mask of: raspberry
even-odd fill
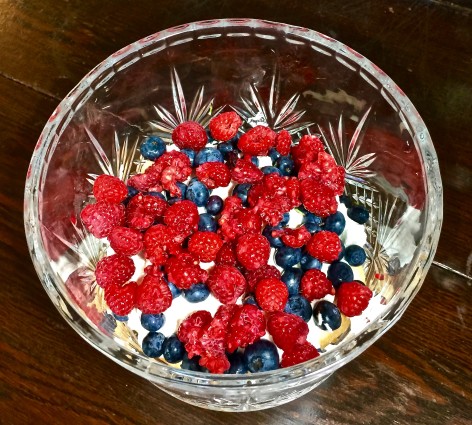
[[[108,236],[114,228],[122,224],[124,220],[125,212],[124,206],[120,204],[111,204],[104,201],[100,201],[94,204],[88,204],[81,212],[81,219],[88,231],[93,234],[96,238],[103,238]]]
[[[222,374],[228,370],[231,365],[227,357],[224,353],[222,353],[215,355],[206,355],[202,356],[199,360],[199,365],[208,369],[211,373]]]
[[[315,358],[319,356],[319,352],[317,350],[312,344],[308,342],[304,342],[303,344],[296,344],[288,349],[282,354],[281,363],[281,367],[288,367],[296,365]]]
[[[173,257],[169,258],[165,266],[168,280],[172,282],[178,289],[187,289],[195,283],[205,282],[208,278],[208,273],[204,270],[200,268],[198,259],[191,254],[183,252]]]
[[[275,312],[270,315],[267,322],[267,330],[271,335],[275,344],[283,350],[287,350],[297,343],[301,344],[305,342],[309,331],[307,323],[299,316],[292,314],[281,312]]]
[[[366,309],[373,294],[371,290],[366,286],[359,282],[353,281],[355,282],[346,282],[341,284],[337,291],[337,305],[340,311],[346,316],[351,317],[360,315]]]
[[[320,152],[324,152],[324,145],[318,137],[310,135],[304,135],[300,140],[298,144],[292,147],[292,157],[295,163],[300,167],[303,163],[316,161]]]
[[[103,174],[97,177],[94,183],[93,188],[93,193],[97,201],[103,201],[114,204],[118,204],[124,200],[127,196],[128,192],[126,185],[118,178],[113,176]]]
[[[264,175],[262,171],[254,164],[252,162],[245,159],[238,159],[234,167],[231,171],[232,178],[238,183],[253,183],[262,180]]]
[[[336,233],[328,231],[321,231],[314,234],[306,246],[306,250],[311,256],[316,258],[322,262],[330,263],[338,259],[340,253],[342,249],[341,242],[338,235]]]
[[[189,157],[183,153],[175,150],[173,151],[166,152],[155,161],[155,163],[148,168],[145,173],[151,175],[160,182],[163,188],[169,191],[172,196],[181,197],[181,191],[175,182],[184,182],[190,175],[192,170]]]
[[[139,194],[131,199],[128,204],[126,208],[126,222],[128,226],[134,229],[139,230],[144,230],[150,227],[154,222],[155,218],[153,214],[146,208],[143,195]]]
[[[227,187],[231,180],[231,174],[229,169],[227,165],[223,163],[219,162],[207,162],[197,167],[196,172],[197,178],[203,183],[210,189],[214,189],[220,187]]]
[[[232,244],[228,243],[224,243],[220,250],[217,254],[215,261],[216,266],[217,265],[222,265],[237,266],[238,262],[237,261],[235,250]]]
[[[286,195],[290,203],[291,208],[293,208],[298,207],[301,203],[300,199],[301,191],[300,183],[298,179],[294,177],[291,177],[287,179],[286,184]]]
[[[198,228],[199,216],[197,206],[192,202],[188,200],[182,200],[184,201],[179,201],[168,207],[164,215],[164,223],[173,229],[183,238],[184,238],[195,232]]]
[[[268,240],[263,235],[257,234],[247,234],[239,237],[236,247],[236,253],[238,261],[248,270],[255,270],[268,263],[270,252],[270,245]]]
[[[236,232],[240,235],[248,233],[260,233],[262,230],[262,221],[259,215],[253,211],[248,209],[242,209],[235,213],[233,225],[235,226]]]
[[[285,284],[277,278],[268,278],[259,281],[256,286],[255,293],[256,301],[263,310],[269,312],[280,311],[284,309],[288,299],[288,290]]]
[[[138,198],[143,207],[143,210],[154,218],[162,217],[168,205],[166,201],[162,198],[158,196],[146,195],[137,195],[132,199]]]
[[[145,257],[151,261],[154,265],[162,265],[167,261],[169,254],[177,254],[179,251],[179,247],[175,240],[175,232],[170,228],[161,224],[150,227],[146,232],[144,236]]]
[[[285,196],[264,194],[258,201],[254,209],[259,214],[263,221],[272,226],[277,226],[283,218],[283,214],[291,209],[289,205],[289,201]]]
[[[133,261],[131,258],[121,255],[115,254],[110,256],[104,257],[98,261],[95,271],[95,275],[97,283],[100,287],[105,288],[111,285],[121,285],[127,282],[133,275],[135,271],[135,266]]]
[[[195,122],[191,121],[187,121],[178,125],[172,133],[172,139],[176,146],[182,149],[191,149],[195,151],[199,151],[206,145],[208,141],[208,137],[206,132],[204,128],[199,124]]]
[[[281,130],[277,135],[275,141],[275,146],[278,152],[283,156],[287,156],[290,152],[292,141],[290,134],[287,130]]]
[[[185,348],[188,354],[188,357],[191,358],[201,352],[200,338],[204,331],[206,326],[209,325],[212,320],[211,314],[207,311],[202,310],[194,313],[187,317],[180,325],[178,329],[178,337],[181,342],[185,344]]]
[[[311,178],[330,189],[335,195],[340,195],[344,192],[345,178],[345,171],[343,167],[337,165],[333,157],[325,152],[320,152],[316,162],[306,162],[302,165],[298,174],[298,178],[301,180]]]
[[[132,256],[138,254],[143,248],[143,238],[141,233],[137,230],[125,227],[115,227],[112,231],[108,237],[109,242],[112,249],[118,254],[128,256]]]
[[[275,145],[276,133],[271,129],[267,127],[259,125],[251,129],[247,132],[241,136],[238,142],[238,147],[243,153],[254,156],[263,156],[267,155],[269,149]]]
[[[242,306],[238,306],[229,323],[228,332],[226,340],[226,347],[228,352],[231,353],[235,351],[238,347],[244,348],[260,339],[261,337],[265,335],[266,327],[264,313],[255,306],[250,304],[245,304]]]
[[[247,289],[248,292],[253,292],[258,282],[263,279],[269,278],[273,278],[280,279],[281,275],[280,271],[274,266],[266,264],[255,270],[249,271],[245,274],[246,279],[248,288]]]
[[[327,187],[312,179],[308,179],[301,181],[301,191],[303,204],[307,210],[323,218],[333,214],[337,211],[337,202],[333,192]]]
[[[156,314],[161,313],[168,309],[172,302],[172,294],[168,285],[161,276],[160,278],[150,275],[144,276],[144,278],[139,286],[138,286],[136,294],[136,307],[141,310],[145,314]]]
[[[210,272],[207,284],[213,295],[223,304],[234,304],[239,297],[246,291],[246,281],[244,277],[236,267],[224,265],[217,265]]]
[[[243,209],[242,205],[242,201],[239,197],[235,196],[227,197],[224,203],[224,207],[221,213],[220,218],[218,222],[220,226],[219,232],[223,239],[228,240],[232,240],[236,238],[238,234],[242,233],[240,228],[238,227],[238,223],[235,216],[239,211]]]
[[[159,265],[152,264],[147,266],[144,269],[144,273],[147,275],[158,277],[163,277],[162,267]]]
[[[125,316],[129,314],[135,306],[137,285],[135,282],[131,282],[125,285],[110,285],[105,288],[105,294],[104,298],[108,306],[114,314],[121,316]]]
[[[228,141],[236,135],[240,126],[242,125],[242,121],[238,114],[234,112],[227,112],[219,114],[210,121],[209,126],[211,133],[214,139],[220,141]]]
[[[158,188],[159,176],[155,174],[144,173],[142,174],[137,174],[131,177],[127,181],[127,185],[132,187],[142,192],[148,191],[147,190],[152,187],[161,190],[160,187]]]
[[[313,269],[308,269],[304,274],[301,280],[300,285],[300,293],[311,302],[316,299],[320,299],[325,297],[327,295],[334,295],[335,291],[332,283],[321,270]]]
[[[195,232],[190,238],[188,244],[188,248],[189,252],[193,254],[197,257],[203,262],[210,262],[215,260],[216,256],[221,248],[223,244],[223,242],[218,235],[212,232]]]
[[[297,229],[293,229],[287,228],[273,231],[272,234],[273,237],[281,237],[284,244],[290,247],[295,248],[300,248],[306,244],[310,240],[311,236],[310,232],[306,228],[305,226],[301,226]]]

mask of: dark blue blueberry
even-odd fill
[[[196,155],[195,151],[190,149],[182,149],[181,152],[183,153],[189,158],[191,167],[194,167],[195,163],[195,159]]]
[[[285,269],[281,277],[281,279],[287,287],[289,295],[294,295],[298,294],[300,282],[303,275],[302,269],[290,267]]]
[[[259,160],[257,156],[253,156],[252,158],[251,156],[251,162],[258,167],[259,167]]]
[[[250,304],[255,306],[259,308],[259,307],[256,300],[255,299],[254,295],[249,295],[243,299],[243,304]]]
[[[164,141],[160,137],[152,136],[145,139],[140,146],[140,152],[143,157],[148,160],[154,161],[160,157],[166,150],[166,146]]]
[[[267,175],[268,174],[275,173],[279,175],[283,174],[279,171],[281,170],[273,166],[265,166],[261,168],[261,170],[262,172]]]
[[[166,200],[166,198],[164,194],[160,192],[148,192],[147,195],[148,195],[161,198],[161,199]],[[181,190],[185,190],[186,188],[186,186],[182,183],[177,182],[177,184],[180,188],[181,186],[180,185],[184,186],[185,189],[182,189],[181,187]]]
[[[310,222],[304,224],[305,228],[312,234],[319,232],[321,230],[320,226],[314,223]]]
[[[208,142],[211,143],[215,141],[215,140],[212,135],[210,130],[208,128],[206,131],[208,139]]]
[[[280,237],[273,237],[272,235],[272,231],[275,230],[279,230],[282,228],[278,226],[275,227],[267,226],[266,226],[263,231],[262,233],[267,239],[272,247],[276,248],[280,248],[284,246],[284,245]]]
[[[364,224],[368,221],[369,217],[369,212],[364,208],[359,206],[355,206],[347,209],[347,214],[349,218],[356,222],[360,224]]]
[[[228,158],[227,157],[230,152],[233,152],[234,148],[233,144],[229,142],[225,142],[223,143],[219,143],[217,148],[222,154],[224,158]]]
[[[296,208],[303,214],[307,215],[308,214],[312,214],[302,205]]]
[[[304,214],[303,221],[304,224],[309,223],[313,223],[319,226],[323,223],[323,219],[320,217],[312,213],[308,212]]]
[[[310,302],[306,298],[301,295],[293,295],[288,298],[287,303],[285,307],[285,312],[299,316],[306,322],[308,322],[312,315],[312,310]]]
[[[252,186],[252,184],[248,183],[240,183],[242,184],[238,184],[233,188],[232,195],[240,198],[245,206],[249,205],[247,203],[248,193]]]
[[[268,152],[268,156],[271,158],[272,162],[272,164],[275,164],[277,160],[281,157],[281,154],[274,148],[270,148]]]
[[[230,143],[235,147],[233,148],[237,148],[237,145],[241,135],[242,134],[238,132],[235,136],[228,141],[228,143]]]
[[[149,357],[155,358],[161,356],[163,352],[163,345],[165,337],[162,333],[154,332],[149,332],[144,338],[142,342],[142,349],[144,354]]]
[[[190,359],[188,358],[188,354],[184,353],[181,365],[181,368],[185,370],[193,371],[197,371],[201,372],[202,368],[199,364],[199,356],[195,356]]]
[[[280,223],[279,224],[280,226],[284,226],[289,223],[290,218],[290,214],[288,212],[283,214],[283,217]]]
[[[156,332],[157,331],[164,325],[165,321],[165,316],[161,313],[157,314],[141,314],[141,319],[140,317],[141,324],[144,328],[145,329],[152,332]]]
[[[178,297],[181,295],[182,291],[178,288],[176,287],[174,283],[170,282],[167,282],[172,294],[173,299]]]
[[[205,206],[208,200],[210,194],[209,189],[201,182],[197,180],[190,182],[187,188],[185,198],[195,203],[199,207]]]
[[[346,223],[345,216],[339,211],[329,216],[325,219],[325,223],[323,229],[324,230],[333,232],[339,235],[341,235],[344,230]]]
[[[176,335],[173,335],[165,339],[163,347],[163,356],[166,361],[170,363],[176,363],[182,360],[185,353],[185,350],[183,345]]]
[[[128,192],[128,198],[131,198],[138,194],[139,192],[138,190],[131,186],[127,186]]]
[[[350,198],[346,195],[341,195],[339,198],[340,202],[344,204],[346,207],[347,208],[351,208],[352,206],[352,202],[351,198]]]
[[[342,319],[340,311],[336,305],[328,301],[322,300],[315,305],[313,309],[313,318],[316,325],[323,330],[328,331],[333,331],[337,329],[341,326]]]
[[[222,211],[224,203],[223,199],[219,196],[217,195],[214,195],[210,196],[206,205],[206,209],[208,213],[214,216],[218,214]]]
[[[223,155],[219,150],[211,147],[207,147],[205,148],[204,148],[198,152],[195,158],[195,163],[194,161],[195,167],[197,167],[208,162],[224,162]]]
[[[354,277],[353,272],[351,268],[347,263],[336,261],[331,264],[328,268],[327,275],[328,278],[336,289],[340,286],[342,282],[349,282],[353,281]]]
[[[228,355],[228,359],[231,365],[229,369],[226,373],[231,374],[245,374],[248,370],[247,366],[244,361],[244,357],[242,353],[237,351],[233,353]]]
[[[341,261],[344,258],[345,254],[345,246],[342,240],[340,241],[341,243],[341,251],[338,257],[337,261]]]
[[[304,272],[310,269],[321,269],[322,265],[322,263],[317,259],[313,257],[309,254],[308,253],[304,253],[300,261],[301,268]]]
[[[200,214],[198,229],[199,231],[203,231],[216,232],[217,228],[217,223],[213,216],[211,214],[207,213],[202,213],[204,214]]]
[[[290,156],[281,156],[277,161],[277,168],[279,168],[283,176],[289,176],[293,173],[295,166],[294,162]]]
[[[294,248],[286,246],[281,246],[283,247],[278,248],[275,256],[275,261],[280,267],[285,268],[292,267],[299,263],[302,255],[300,248]]]
[[[210,292],[207,286],[203,283],[193,284],[189,289],[183,291],[183,295],[186,300],[191,303],[198,303],[203,301],[208,298]]]
[[[244,363],[247,367],[249,371],[254,373],[274,370],[279,368],[279,355],[276,346],[271,342],[261,338],[260,340],[249,346],[245,349],[243,357]]]
[[[118,315],[114,314],[113,315],[116,320],[117,321],[121,322],[125,322],[128,321],[128,317],[127,315],[123,316]]]
[[[359,266],[363,264],[365,262],[366,258],[366,254],[363,248],[357,245],[351,245],[346,248],[345,249],[345,260],[352,266]]]

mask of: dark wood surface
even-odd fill
[[[173,1],[99,1],[5,0],[0,2],[0,298],[2,308],[0,323],[0,424],[232,424],[424,424],[459,425],[472,423],[472,279],[471,203],[472,185],[472,3],[467,0],[446,1],[404,0],[349,0],[276,2],[267,0]],[[34,271],[27,250],[23,228],[23,186],[29,159],[42,127],[58,102],[93,66],[124,45],[159,30],[182,23],[217,17],[257,17],[309,27],[335,37],[370,58],[391,76],[413,101],[429,128],[439,157],[445,193],[444,226],[436,258],[421,290],[397,325],[362,355],[337,372],[315,391],[285,406],[255,413],[227,414],[208,411],[185,405],[107,359],[84,342],[61,318],[49,300]]]

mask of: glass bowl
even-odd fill
[[[286,403],[312,390],[336,370],[364,351],[397,321],[420,288],[435,253],[442,221],[442,188],[436,153],[424,123],[409,99],[386,74],[366,58],[338,41],[309,29],[254,19],[225,19],[187,24],[154,34],[121,49],[89,72],[58,106],[47,123],[36,146],[27,175],[25,194],[25,227],[29,248],[36,270],[51,300],[68,323],[92,346],[125,368],[149,380],[162,390],[188,403],[216,410],[243,411],[262,409]],[[140,170],[142,160],[136,147],[148,134],[158,134],[170,142],[169,133],[181,121],[192,120],[205,124],[224,106],[237,110],[244,119],[246,128],[264,123],[277,130],[284,128],[294,134],[319,133],[328,150],[347,173],[346,196],[369,210],[370,218],[363,228],[368,259],[364,266],[366,284],[374,291],[374,303],[363,316],[352,321],[350,330],[329,345],[320,357],[296,366],[269,372],[241,375],[215,375],[179,369],[143,355],[133,330],[107,313],[102,293],[94,281],[94,266],[107,250],[104,242],[90,238],[80,221],[79,214],[92,195],[90,180],[99,173],[113,174],[123,179]]]

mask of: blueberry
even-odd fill
[[[341,235],[344,230],[346,223],[345,216],[339,211],[329,216],[325,219],[324,230],[330,231],[335,233],[339,235]]]
[[[149,357],[155,358],[161,356],[163,352],[163,345],[165,337],[162,333],[154,332],[149,332],[144,338],[142,342],[142,349],[144,354]]]
[[[328,278],[336,289],[340,286],[342,282],[349,282],[353,281],[354,277],[353,271],[350,266],[346,263],[337,261],[332,263],[328,268],[327,275]]]
[[[181,365],[181,368],[185,370],[194,371],[202,371],[202,367],[199,364],[199,356],[195,356],[190,359],[188,358],[188,354],[184,353]]]
[[[280,230],[281,228],[282,227],[276,226],[277,227],[266,226],[263,231],[262,233],[267,239],[272,247],[276,248],[280,248],[284,246],[284,245],[280,237],[273,237],[272,235],[272,231],[275,230]]]
[[[345,246],[342,240],[341,242],[340,240],[341,244],[341,251],[338,257],[337,261],[341,261],[344,258],[345,254]]]
[[[243,205],[247,206],[248,204],[247,203],[248,193],[252,186],[252,184],[248,183],[240,183],[242,184],[238,184],[233,188],[232,195],[235,196],[239,197],[242,201]]]
[[[234,148],[233,144],[229,142],[225,142],[223,143],[219,143],[217,148],[222,154],[225,159],[229,153],[232,152],[233,152]]]
[[[363,248],[357,245],[349,245],[345,250],[345,259],[348,263],[349,265],[354,266],[359,266],[363,264],[365,262],[366,258],[366,254]]]
[[[275,262],[283,268],[292,267],[299,263],[301,258],[301,248],[294,248],[286,246],[281,246],[283,247],[278,248],[275,257]]]
[[[228,355],[228,359],[231,365],[229,369],[226,373],[231,374],[245,374],[248,370],[247,366],[244,361],[244,357],[242,353],[237,351],[233,353]]]
[[[301,213],[305,215],[310,214],[312,214],[302,205],[296,208],[301,212]]]
[[[183,291],[183,295],[185,299],[189,302],[194,303],[198,303],[203,301],[208,298],[210,292],[207,286],[203,283],[198,283],[193,285],[188,289]]]
[[[122,322],[126,322],[128,321],[128,317],[127,315],[123,316],[118,315],[114,314],[113,315],[116,321]]]
[[[260,340],[249,346],[245,349],[243,356],[244,363],[247,367],[249,371],[254,373],[268,371],[278,369],[279,365],[279,355],[276,346],[271,342],[261,338]]]
[[[259,167],[259,160],[257,156],[253,156],[252,158],[251,156],[251,162],[258,167]]]
[[[323,223],[323,219],[320,217],[312,213],[308,212],[304,214],[303,221],[304,224],[309,223],[313,223],[319,226]]]
[[[148,192],[147,195],[160,198],[164,200],[166,200],[166,198],[164,194],[160,192]],[[185,189],[181,188],[181,190],[185,190],[186,188],[187,187],[183,184],[179,182],[177,182],[177,184],[180,188],[181,187],[180,185],[184,186]]]
[[[204,163],[211,162],[224,162],[223,155],[219,150],[211,147],[206,147],[199,151],[196,156],[194,164],[196,168]]]
[[[287,303],[285,307],[285,312],[299,316],[306,322],[308,322],[312,315],[312,310],[310,302],[306,298],[301,295],[293,295],[288,298]]]
[[[127,186],[128,192],[127,196],[129,197],[127,198],[131,198],[138,194],[139,192],[138,190],[131,186]]]
[[[217,195],[213,195],[211,196],[210,196],[206,205],[206,209],[208,213],[214,216],[218,214],[222,211],[224,202],[223,203],[223,199],[219,196]]]
[[[186,191],[185,198],[195,203],[199,207],[205,206],[208,200],[210,194],[209,189],[201,182],[197,180],[190,182]]]
[[[351,208],[352,206],[352,202],[351,198],[350,198],[346,195],[341,195],[338,200],[346,206],[346,208]]]
[[[179,196],[171,196],[169,192],[167,192],[168,194],[168,201],[170,205],[180,200],[185,199],[187,191],[187,185],[181,182],[176,182],[177,187],[180,189],[181,195]]]
[[[305,228],[312,234],[319,232],[321,230],[320,226],[316,224],[311,222],[308,222],[304,224]]]
[[[148,160],[154,161],[160,157],[166,150],[166,146],[164,141],[160,137],[152,136],[145,139],[140,146],[140,152],[143,157]]]
[[[293,173],[295,166],[294,162],[290,156],[281,156],[277,161],[277,168],[279,168],[283,176],[289,176]]]
[[[141,325],[147,330],[152,332],[156,332],[157,331],[164,325],[165,321],[165,317],[162,313],[156,314],[146,314],[142,313],[140,321],[141,321]]]
[[[342,319],[340,311],[336,305],[328,301],[322,300],[315,305],[313,309],[313,318],[316,325],[323,330],[328,331],[333,331],[337,329],[341,326]]]
[[[195,151],[190,149],[182,149],[181,152],[183,153],[189,158],[191,167],[194,167],[195,163],[195,159],[196,155]]]
[[[163,346],[163,356],[166,361],[170,363],[176,363],[182,360],[185,353],[184,347],[181,341],[177,337],[175,334],[165,339]]]
[[[322,265],[320,261],[309,254],[308,253],[304,253],[300,261],[301,268],[304,272],[310,269],[321,269]]]
[[[300,282],[303,275],[302,269],[298,268],[288,267],[290,268],[285,269],[281,277],[281,279],[287,287],[289,295],[294,295],[298,294]]]
[[[364,208],[359,206],[355,206],[347,209],[347,214],[349,218],[356,222],[360,224],[364,224],[368,221],[369,217],[369,212]]]
[[[283,217],[280,223],[279,224],[280,226],[284,226],[289,223],[290,218],[290,214],[287,212],[283,214]]]
[[[262,172],[267,175],[268,174],[275,173],[279,175],[282,175],[281,170],[273,166],[265,166],[261,168],[261,170]]]
[[[199,231],[203,231],[216,232],[217,228],[217,223],[213,216],[211,214],[207,213],[202,213],[204,214],[200,214],[198,229]]]
[[[250,304],[255,306],[259,308],[259,307],[256,300],[255,299],[254,295],[249,295],[243,299],[243,304]]]
[[[172,294],[173,299],[174,299],[180,296],[182,292],[179,288],[176,287],[174,283],[170,282],[167,282]]]
[[[270,148],[268,152],[268,156],[271,158],[272,162],[274,165],[281,156],[281,154],[274,148]]]

